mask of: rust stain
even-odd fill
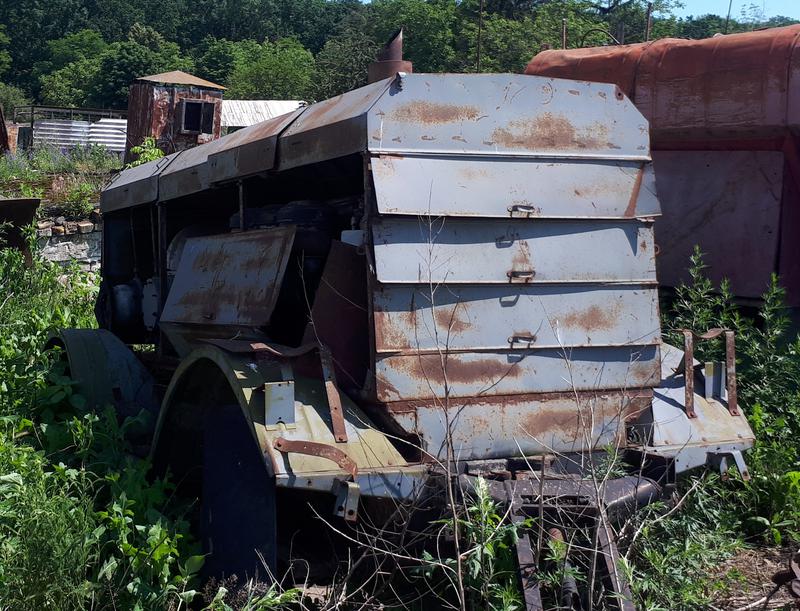
[[[533,266],[531,257],[530,246],[526,240],[518,240],[519,247],[512,259],[512,269],[516,271],[525,271],[532,270]]]
[[[527,434],[535,437],[540,435],[545,432],[559,431],[569,438],[576,439],[581,432],[580,429],[581,420],[577,409],[573,406],[566,409],[539,409],[521,419],[520,424],[521,430]]]
[[[616,319],[619,306],[617,305],[612,308],[607,310],[595,305],[584,311],[573,311],[564,318],[564,324],[568,327],[575,327],[583,329],[587,331],[607,330],[613,328],[616,323]]]
[[[376,348],[379,350],[409,350],[413,349],[411,342],[416,317],[414,313],[398,313],[392,316],[385,312],[375,311],[374,315],[375,325],[375,336]]]
[[[425,101],[413,101],[395,108],[390,114],[390,120],[407,123],[417,123],[429,125],[433,125],[450,123],[473,120],[477,120],[480,116],[479,107],[467,105],[461,106],[457,105],[436,103]]]
[[[579,404],[594,401],[601,397],[603,401],[610,401],[616,406],[631,406],[624,407],[623,411],[630,409],[640,409],[649,405],[653,397],[653,388],[638,388],[632,386],[625,390],[616,389],[605,390],[601,393],[596,390],[585,390],[561,392],[524,393],[509,395],[490,395],[463,397],[458,398],[458,406],[479,405],[495,411],[500,415],[517,406],[524,406],[534,402],[545,402],[568,401],[574,407],[576,400]],[[387,410],[394,412],[407,412],[434,406],[429,399],[411,400],[386,402]]]
[[[472,165],[463,166],[458,170],[460,175],[464,178],[468,180],[476,180],[481,178],[485,178],[489,176],[489,171],[485,168],[479,168]]]
[[[547,112],[532,119],[511,121],[506,128],[496,128],[492,134],[494,141],[508,148],[537,149],[544,149],[577,148],[582,149],[604,147],[607,140],[608,127],[601,123],[596,123],[588,128],[577,130],[567,116],[559,114]]]
[[[627,207],[623,215],[627,218],[634,218],[636,211],[636,206],[641,188],[644,174],[644,167],[642,166],[638,172],[630,197]]]
[[[445,355],[443,361],[438,354],[427,354],[399,360],[394,367],[399,370],[403,370],[412,378],[420,380],[424,383],[444,384],[446,379],[448,384],[461,383],[476,383],[493,384],[505,377],[516,378],[521,374],[521,370],[516,363],[509,363],[493,358],[488,358],[471,361],[460,361],[453,355]]]
[[[464,310],[463,304],[457,304],[452,308],[448,308],[443,306],[439,306],[434,309],[434,317],[438,326],[442,328],[451,335],[461,333],[469,329],[471,325],[469,321],[465,320],[458,316],[460,310]]]

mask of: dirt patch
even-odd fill
[[[775,573],[788,567],[788,560],[794,550],[781,548],[760,547],[742,549],[712,572],[711,579],[729,584],[719,594],[720,598],[712,604],[715,608],[725,611],[733,611],[760,600],[775,588],[771,578]],[[752,608],[760,611],[766,609],[800,609],[800,605],[789,596],[786,588],[782,588],[769,601],[766,606],[762,603]]]

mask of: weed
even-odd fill
[[[158,148],[156,140],[154,137],[145,137],[144,141],[138,146],[131,147],[130,152],[136,156],[135,160],[129,163],[126,167],[129,168],[153,161],[164,156],[164,153]]]
[[[23,255],[14,249],[0,249],[0,382],[0,598],[4,609],[185,609],[198,593],[191,586],[202,562],[183,516],[187,508],[171,503],[173,487],[167,479],[148,480],[149,463],[132,456],[126,432],[138,425],[134,418],[120,424],[111,407],[100,413],[89,412],[73,381],[65,375],[63,362],[40,350],[50,332],[56,328],[93,325],[92,306],[96,290],[87,275],[34,258],[32,266],[26,266]]]
[[[668,342],[681,346],[680,330],[687,327],[701,333],[717,326],[736,330],[738,388],[740,403],[747,415],[756,437],[755,448],[747,455],[752,480],[746,482],[737,476],[724,480],[712,474],[682,484],[684,490],[692,490],[680,511],[665,517],[658,515],[659,506],[652,506],[638,516],[641,535],[628,553],[632,587],[644,609],[698,609],[708,605],[726,582],[712,583],[701,576],[748,541],[778,544],[800,540],[800,351],[798,337],[792,337],[784,303],[784,292],[773,275],[755,318],[745,316],[734,302],[728,282],[717,288],[705,277],[702,253],[697,248],[691,258],[690,283],[678,287],[673,305],[666,309],[664,325]],[[696,346],[698,360],[719,360],[724,352],[721,343],[705,342]]]
[[[464,506],[455,516],[437,522],[443,532],[460,532],[463,541],[461,554],[464,571],[464,584],[468,600],[467,607],[509,611],[524,608],[516,580],[517,573],[515,548],[521,528],[528,528],[532,525],[530,519],[520,523],[508,521],[491,497],[486,481],[477,477],[474,490],[467,494]],[[435,558],[429,551],[423,553],[422,574],[429,580],[435,579],[442,570],[455,573],[457,560],[452,557]],[[460,528],[455,528],[456,520]]]

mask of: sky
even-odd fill
[[[763,9],[766,19],[779,15],[800,19],[800,0],[733,0],[731,12],[731,17],[739,17],[743,6],[754,4]],[[717,14],[724,17],[728,10],[729,0],[683,0],[684,7],[676,11],[678,16]]]

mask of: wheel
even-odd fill
[[[201,536],[206,557],[205,570],[208,576],[222,577],[236,574],[240,579],[240,583],[249,578],[268,580],[274,578],[276,567],[276,512],[274,479],[268,471],[261,453],[238,404],[225,404],[220,406],[209,406],[204,410]]]

